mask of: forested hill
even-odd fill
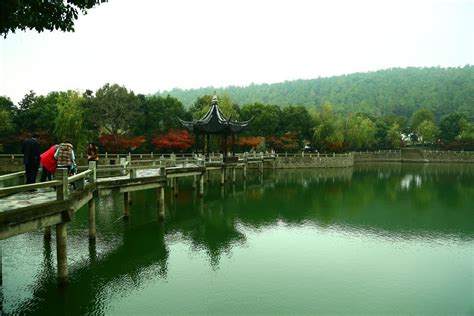
[[[191,106],[198,97],[217,91],[218,94],[228,94],[232,101],[238,105],[251,104],[255,102],[282,106],[293,105],[302,105],[312,108],[329,101],[335,110],[342,113],[363,112],[375,115],[395,114],[410,117],[413,112],[422,107],[431,108],[438,117],[454,111],[459,111],[467,114],[469,118],[474,118],[474,66],[467,66],[460,68],[396,68],[366,73],[357,73],[346,75],[306,80],[298,80],[272,84],[252,84],[246,87],[235,87],[215,88],[211,87],[187,90],[175,89],[158,94],[163,95],[170,95],[179,99],[187,107]]]

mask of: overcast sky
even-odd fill
[[[413,0],[399,1],[231,0],[111,0],[93,9],[76,21],[76,33],[20,31],[0,40],[0,95],[6,95],[17,103],[30,89],[39,94],[68,89],[96,90],[107,82],[121,84],[137,93],[147,94],[174,88],[194,88],[211,86],[246,85],[253,83],[269,83],[378,70],[392,67],[423,66],[456,67],[474,63],[474,0],[419,1]]]

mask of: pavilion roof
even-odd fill
[[[253,118],[249,120],[240,122],[231,120],[231,117],[227,118],[221,110],[218,105],[217,96],[214,96],[212,100],[211,106],[208,112],[201,118],[197,120],[190,121],[186,121],[179,119],[181,123],[188,131],[197,133],[208,134],[231,134],[238,133],[244,130],[252,120]]]

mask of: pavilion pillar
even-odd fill
[[[235,134],[232,134],[232,156],[235,157]]]
[[[224,139],[224,162],[226,162],[227,154],[227,134],[225,134],[223,135]]]

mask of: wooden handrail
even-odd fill
[[[14,193],[18,193],[34,189],[41,188],[51,187],[55,187],[62,184],[62,182],[58,180],[54,180],[52,181],[42,182],[38,183],[28,184],[9,187],[4,188],[0,188],[0,195],[2,195]]]
[[[81,179],[85,178],[94,171],[93,170],[89,169],[85,171],[69,177],[69,183],[71,183]]]
[[[25,171],[20,171],[22,172],[17,172],[9,174],[3,175],[0,176],[0,181],[3,181],[11,179],[20,177],[25,175]]]

